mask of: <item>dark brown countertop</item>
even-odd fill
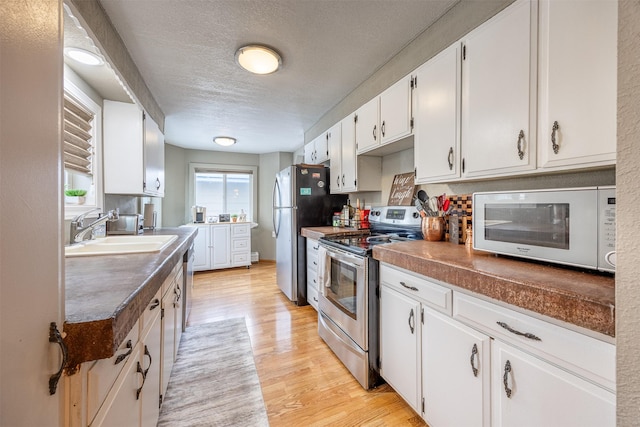
[[[464,245],[455,245],[445,242],[412,241],[374,246],[373,258],[496,300],[613,337],[615,336],[615,281],[614,276],[524,261],[473,250],[469,251]]]
[[[360,229],[340,227],[326,226],[321,226],[317,227],[303,227],[301,230],[301,236],[317,240],[322,237],[329,236],[341,236],[354,235],[369,234],[371,230],[367,229]]]
[[[69,351],[68,372],[72,373],[79,364],[88,361],[111,357],[134,325],[175,265],[182,261],[184,253],[188,250],[197,233],[197,227],[182,227],[145,231],[145,235],[159,235],[177,234],[179,238],[161,252],[119,255],[107,255],[65,258],[65,306],[66,318],[64,329],[66,335],[64,339]]]

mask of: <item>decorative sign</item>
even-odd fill
[[[417,188],[414,184],[414,172],[408,172],[410,173],[399,174],[394,176],[388,201],[388,206],[409,206],[413,204],[413,201]]]
[[[311,192],[311,188],[309,187],[303,187],[301,188],[300,189],[300,195],[302,196],[309,195],[313,194]]]

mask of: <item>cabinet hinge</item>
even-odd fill
[[[356,113],[354,116],[354,123],[357,123],[358,121],[358,116]]]
[[[160,408],[163,402],[163,396],[161,393],[159,396],[159,408]]]
[[[463,45],[462,50],[462,56],[463,60],[466,60],[466,45]]]
[[[411,79],[411,89],[413,89],[417,88],[417,76],[416,76]]]
[[[376,360],[378,370],[382,369],[381,368],[382,363],[380,357],[378,356]]]
[[[412,117],[410,121],[410,128],[413,129],[414,127],[414,118]]]
[[[145,119],[146,121],[146,114],[143,110],[142,115],[143,122]]]
[[[463,158],[462,161],[462,173],[466,172],[465,171],[465,158]]]
[[[423,396],[422,401],[422,413],[426,412],[425,411],[425,400]]]
[[[164,318],[165,310],[163,307],[161,310],[161,319],[162,319]]]
[[[357,180],[354,180],[354,187],[358,188],[357,187]]]
[[[143,180],[143,190],[146,190],[146,181]]]
[[[424,326],[424,308],[422,308],[421,311],[421,322]]]
[[[418,177],[417,176],[417,167],[414,167],[414,178]]]

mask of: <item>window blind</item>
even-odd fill
[[[93,170],[92,165],[93,145],[92,124],[95,115],[68,94],[64,93],[64,164],[65,168],[88,175],[92,175]]]

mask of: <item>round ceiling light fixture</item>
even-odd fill
[[[72,47],[64,48],[64,52],[66,56],[76,61],[86,65],[90,65],[94,66],[101,65],[104,63],[103,59],[94,53],[83,49]]]
[[[213,141],[217,144],[221,146],[225,146],[225,147],[233,145],[236,143],[236,139],[231,137],[221,136],[216,136],[218,137],[214,137]]]
[[[238,49],[235,55],[236,61],[241,67],[255,74],[270,74],[280,69],[282,65],[282,57],[274,50],[265,46],[257,45],[247,45]]]

